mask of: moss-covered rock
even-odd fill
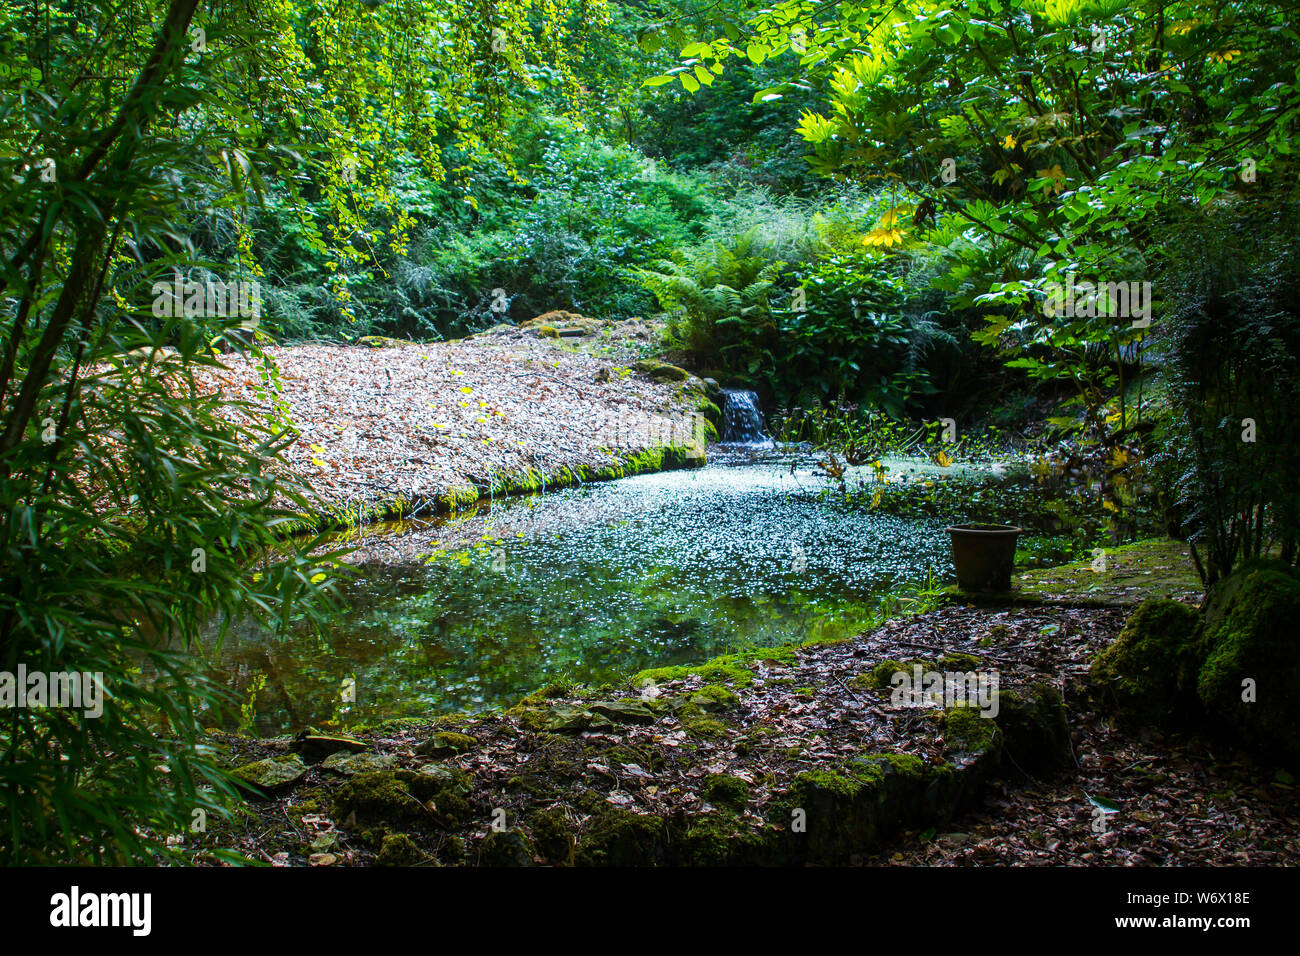
[[[744,807],[749,798],[750,788],[748,783],[736,776],[725,774],[712,774],[707,777],[703,791],[706,799],[713,803],[738,808]]]
[[[665,822],[661,817],[615,808],[601,800],[592,804],[593,816],[579,840],[574,855],[577,865],[635,866],[652,865],[662,861],[665,839]]]
[[[889,659],[881,662],[865,672],[855,676],[850,682],[855,687],[871,689],[889,689],[893,686],[894,674],[902,672],[911,679],[915,665],[920,665],[924,674],[936,669],[932,661],[917,658],[904,661]]]
[[[659,709],[675,714],[682,718],[700,716],[724,711],[737,705],[739,701],[737,695],[721,684],[708,684],[702,687],[684,694],[672,696],[657,702]]]
[[[361,773],[351,778],[334,793],[334,814],[336,819],[346,821],[354,817],[358,823],[422,822],[435,826],[454,826],[469,815],[471,808],[466,796],[469,790],[468,777],[460,771],[453,771],[450,779],[406,770]]]
[[[573,828],[564,809],[557,807],[532,812],[525,820],[525,824],[530,832],[535,850],[546,862],[555,865],[573,865],[575,858],[575,840],[573,834]]]
[[[380,771],[389,769],[397,763],[394,756],[375,753],[356,753],[338,752],[330,756],[323,761],[320,768],[351,776],[360,773]]]
[[[584,334],[589,334],[600,330],[606,324],[601,320],[587,317],[580,314],[563,310],[552,310],[525,321],[522,325],[526,327],[550,326],[563,327],[579,331]]]
[[[924,797],[933,771],[915,756],[896,754],[866,754],[850,759],[837,769],[804,772],[796,776],[786,798],[773,801],[769,821],[786,829],[786,845],[792,861],[830,864],[841,863],[901,828],[917,824],[934,812]],[[806,831],[801,834],[792,828],[792,812],[802,812]]]
[[[237,780],[257,791],[273,791],[292,785],[306,774],[308,767],[296,753],[282,756],[270,757],[244,764],[232,771]]]
[[[357,753],[367,749],[367,744],[363,741],[349,736],[320,734],[310,730],[304,731],[295,737],[290,747],[310,763],[316,763],[338,752]]]
[[[1004,738],[1004,752],[1012,769],[1029,774],[1053,770],[1070,765],[1072,754],[1067,716],[1064,700],[1059,690],[1049,683],[1041,683],[1024,690],[998,692],[996,722]]]
[[[1217,589],[1207,613],[1206,645],[1209,650],[1197,678],[1197,694],[1207,713],[1234,731],[1243,745],[1264,758],[1290,765],[1300,764],[1300,695],[1296,690],[1300,682],[1300,582],[1291,572],[1272,568],[1252,568],[1239,573]]]
[[[762,648],[716,657],[702,664],[669,666],[641,671],[633,679],[633,685],[640,686],[650,683],[662,684],[696,675],[713,684],[744,686],[750,684],[755,676],[751,663],[759,660],[769,663],[789,663],[794,660],[798,647],[791,645],[779,647]]]
[[[407,834],[395,833],[383,837],[375,862],[377,866],[401,867],[414,866],[426,862],[428,858]]]
[[[443,731],[434,734],[417,747],[416,752],[421,755],[438,758],[443,758],[457,755],[473,750],[477,744],[476,738],[468,735],[454,732]]]
[[[949,753],[982,754],[999,751],[1002,741],[1002,737],[995,718],[975,707],[959,706],[943,711],[943,735],[946,749]]]
[[[1203,653],[1199,614],[1183,603],[1165,599],[1150,599],[1138,606],[1114,643],[1098,654],[1090,666],[1088,684],[1123,719],[1137,723],[1161,723],[1187,716],[1193,708],[1196,679]]]
[[[646,703],[636,698],[624,698],[617,700],[596,701],[590,704],[588,708],[593,714],[601,715],[616,723],[634,723],[641,724],[652,723],[656,717]]]
[[[650,772],[656,772],[664,767],[664,757],[660,751],[651,746],[640,747],[623,744],[619,744],[609,748],[602,755],[606,761],[612,765],[616,764],[624,766],[634,764]]]
[[[982,661],[974,655],[956,652],[943,655],[939,661],[939,669],[943,671],[962,671],[966,672],[978,670],[982,667]]]
[[[654,381],[661,382],[682,382],[688,380],[692,375],[686,370],[674,365],[654,359],[642,359],[634,363],[634,369],[639,373]]]
[[[674,865],[713,866],[737,866],[769,864],[781,861],[773,858],[773,842],[756,821],[741,818],[725,807],[710,813],[691,815],[680,828],[672,847]]]
[[[527,835],[517,829],[490,830],[478,846],[478,861],[480,866],[509,867],[528,866],[534,863],[534,852],[532,844]]]

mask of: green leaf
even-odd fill
[[[1084,791],[1087,798],[1092,805],[1101,809],[1107,814],[1120,812],[1120,805],[1105,798],[1093,796]]]

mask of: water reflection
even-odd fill
[[[715,454],[705,469],[659,473],[577,488],[530,499],[511,499],[467,515],[401,526],[392,534],[369,528],[354,559],[360,575],[345,591],[349,607],[319,640],[301,631],[275,641],[250,624],[234,625],[213,666],[245,699],[244,728],[268,735],[314,725],[370,723],[387,718],[507,705],[543,684],[560,679],[597,683],[647,667],[696,661],[731,650],[856,633],[867,623],[881,593],[932,570],[942,578],[952,573],[944,520],[909,520],[845,507],[825,494],[826,482],[814,474],[816,459],[795,452]],[[355,681],[355,700],[345,700],[348,680]]]

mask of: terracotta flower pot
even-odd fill
[[[1016,526],[993,524],[964,524],[948,528],[952,541],[953,558],[959,586],[962,590],[1004,592],[1010,590],[1017,537],[1022,529]]]

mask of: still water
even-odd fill
[[[844,505],[815,471],[816,459],[796,450],[717,447],[703,469],[645,475],[527,498],[515,498],[437,521],[367,529],[354,563],[359,574],[344,589],[346,606],[320,638],[302,629],[277,639],[250,625],[236,625],[211,660],[216,672],[246,703],[224,722],[262,735],[302,728],[370,724],[389,718],[510,705],[539,686],[559,680],[601,683],[653,666],[701,661],[727,651],[857,633],[868,624],[883,594],[922,580],[929,570],[942,581],[953,577],[945,521],[898,518]],[[926,464],[893,462],[893,477],[927,471]]]

